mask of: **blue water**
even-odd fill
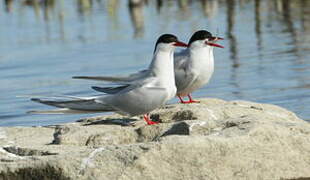
[[[26,111],[37,109],[51,109],[50,107],[32,102],[21,95],[55,95],[60,94],[85,96],[97,94],[89,86],[101,84],[97,82],[70,79],[76,75],[98,75],[127,74],[147,67],[150,62],[155,41],[161,33],[174,33],[183,41],[187,41],[193,32],[200,29],[206,29],[225,38],[221,43],[226,49],[215,49],[215,72],[210,83],[193,94],[194,97],[213,97],[228,100],[240,99],[279,105],[293,111],[303,119],[310,120],[310,2],[306,0],[282,1],[255,0],[251,1],[184,0],[176,1],[148,1],[143,5],[130,8],[126,0],[61,0],[21,1],[0,1],[0,126],[30,126],[56,124],[74,121],[92,115],[28,115]],[[176,98],[170,102],[177,102]]]

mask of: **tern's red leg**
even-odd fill
[[[188,94],[190,104],[191,103],[200,103],[200,101],[194,100],[192,98],[190,94]]]
[[[180,99],[180,103],[185,104],[186,103],[179,94],[178,97]]]
[[[145,114],[143,117],[147,124],[150,125],[158,124],[158,122],[155,122],[150,119],[150,115],[149,114]]]
[[[188,101],[184,101],[181,96],[178,95],[179,100],[180,98],[180,103],[185,104],[196,103],[200,103],[200,101],[193,100],[190,94],[187,95],[189,99]]]

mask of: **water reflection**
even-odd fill
[[[13,1],[14,0],[4,0],[5,8],[6,12],[11,12],[12,11]]]
[[[55,0],[46,0],[44,1],[43,1],[44,17],[44,18],[46,21],[50,20],[50,15],[53,11],[53,10],[55,7]]]
[[[131,0],[129,4],[129,10],[131,19],[134,29],[134,37],[136,38],[143,37],[144,29],[144,17],[143,10],[144,2],[141,0],[135,1]]]
[[[178,0],[178,5],[181,11],[187,11],[189,6],[189,4],[188,0]]]
[[[212,18],[217,14],[218,10],[218,4],[219,4],[217,0],[201,0],[202,9],[205,16],[210,17],[208,18]]]
[[[137,6],[143,6],[145,2],[146,3],[148,2],[145,0],[129,0],[128,4],[130,7]]]
[[[291,15],[291,3],[290,1],[286,1],[282,0],[283,1],[276,2],[281,3],[282,7],[283,20],[285,25],[286,25],[286,29],[283,31],[286,31],[290,33],[291,41],[290,43],[294,45],[292,51],[296,56],[298,56],[297,41],[297,37]]]
[[[251,1],[234,1],[228,0],[224,1],[214,0],[202,0],[198,1],[188,0],[179,0],[175,3],[172,1],[168,1],[158,0],[149,2],[145,0],[128,0],[128,11],[134,30],[133,37],[144,37],[145,21],[144,10],[147,5],[154,6],[160,14],[162,6],[172,7],[173,5],[177,5],[179,8],[178,12],[183,15],[182,20],[188,20],[188,17],[193,15],[187,11],[192,11],[192,8],[199,6],[203,14],[209,19],[216,18],[217,13],[221,7],[226,7],[226,34],[229,40],[230,46],[231,58],[233,62],[233,67],[238,67],[240,64],[237,57],[237,40],[234,34],[236,7],[240,5],[240,8],[247,6],[247,4],[252,3],[254,7],[255,29],[258,50],[261,51],[263,42],[261,32],[262,21],[261,16],[262,12],[270,13],[274,11],[279,15],[283,16],[282,20],[285,24],[286,28],[285,31],[291,33],[292,40],[292,44],[296,45],[298,42],[296,29],[293,21],[296,21],[296,13],[299,9],[300,20],[303,30],[306,31],[309,29],[309,16],[305,15],[309,13],[309,1],[305,0],[291,1],[284,0],[268,1],[255,0]],[[43,12],[43,17],[45,21],[49,21],[52,14],[62,8],[65,2],[62,0],[57,1],[53,0],[25,0],[23,1],[3,0],[5,9],[8,13],[13,11],[13,6],[25,6],[32,7],[37,18],[40,18],[41,12]],[[92,11],[102,4],[107,8],[101,10],[107,10],[108,16],[110,20],[112,27],[119,28],[119,21],[118,17],[119,5],[120,4],[119,0],[111,0],[107,1],[95,0],[75,0],[77,11],[81,17],[92,16]],[[58,20],[61,24],[66,25],[64,15],[65,17],[65,12],[58,12],[58,16],[62,16]],[[23,8],[16,8],[15,11],[19,11]],[[61,9],[60,11],[67,11],[67,9]],[[264,6],[269,8],[260,8]],[[263,20],[269,21],[269,18]],[[294,13],[294,17],[292,17],[293,11]],[[101,11],[100,13],[106,13]]]
[[[226,33],[229,40],[230,55],[231,59],[233,62],[232,66],[236,68],[240,66],[239,61],[237,55],[238,51],[237,50],[237,41],[234,34],[235,16],[235,1],[227,0],[226,0],[227,4],[226,6],[227,8],[227,29]]]
[[[310,2],[307,0],[302,0],[301,3],[301,13],[300,13],[303,31],[309,31],[310,27],[310,19],[309,15],[310,11],[309,9],[310,5],[309,6]]]
[[[160,13],[160,10],[163,5],[163,0],[156,0],[156,8],[158,13]]]
[[[88,13],[90,13],[92,9],[92,4],[93,6],[92,0],[77,0],[77,3],[78,11],[81,16],[88,15]]]
[[[109,27],[108,32],[109,36],[113,36],[113,33],[117,31],[120,27],[119,26],[119,18],[118,13],[120,4],[119,0],[109,0],[111,1],[106,1],[106,10],[108,14],[108,18],[109,20],[108,22],[111,29]]]
[[[260,56],[261,59],[262,44],[261,29],[261,20],[260,18],[261,14],[260,16],[261,9],[260,11],[261,0],[255,0],[255,30],[257,41],[257,48],[259,52]]]

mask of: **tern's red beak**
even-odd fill
[[[187,47],[189,46],[185,43],[179,41],[177,42],[176,42],[172,45],[182,47]]]
[[[206,44],[212,46],[221,48],[225,48],[224,47],[218,44],[209,42],[205,42]]]

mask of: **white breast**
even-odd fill
[[[188,55],[188,61],[187,66],[185,72],[187,75],[184,77],[190,77],[191,79],[185,81],[188,83],[183,89],[178,88],[178,95],[186,96],[188,94],[200,88],[208,83],[214,71],[214,63],[213,48],[207,47],[203,48],[202,48],[195,50],[195,49],[190,51]]]

